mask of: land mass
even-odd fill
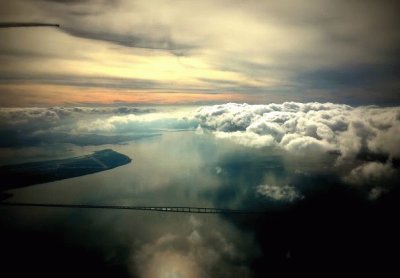
[[[26,163],[14,165],[9,165],[0,167],[0,174],[1,178],[0,185],[0,191],[32,185],[76,177],[112,169],[129,163],[133,160],[127,156],[109,149],[104,149],[106,150],[97,151],[89,155],[82,156],[64,159]]]

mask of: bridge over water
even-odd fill
[[[138,206],[116,205],[101,205],[79,204],[72,204],[50,203],[38,203],[16,202],[0,202],[0,206],[38,207],[68,208],[87,209],[100,209],[123,210],[128,210],[149,211],[156,212],[179,213],[192,213],[215,214],[259,214],[266,213],[265,211],[247,210],[240,210],[220,208],[204,207],[187,207],[179,206],[181,207],[163,206]]]

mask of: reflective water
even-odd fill
[[[78,147],[71,145],[19,149],[18,163],[22,160],[45,159],[54,148],[58,151],[54,157],[64,157],[87,154],[96,150],[110,148],[132,158],[132,163],[104,172],[8,191],[14,195],[8,200],[18,202],[158,206],[186,206],[240,209],[263,209],[271,213],[265,215],[247,216],[210,215],[137,211],[116,211],[97,209],[40,208],[24,207],[0,207],[3,245],[13,264],[20,262],[47,275],[52,274],[69,276],[79,271],[82,275],[148,277],[251,277],[280,272],[282,267],[288,272],[293,272],[293,260],[296,267],[309,258],[316,259],[315,252],[324,252],[314,239],[322,237],[332,238],[338,228],[336,218],[325,218],[318,210],[327,202],[324,213],[336,215],[331,207],[336,195],[305,206],[303,200],[313,196],[324,184],[322,192],[329,191],[329,186],[340,184],[336,171],[331,168],[336,159],[332,154],[318,157],[290,157],[281,151],[273,149],[250,149],[222,140],[217,140],[210,134],[197,134],[193,131],[178,131],[117,145]],[[297,200],[279,200],[279,196],[260,194],[259,185],[293,186],[299,193]],[[339,252],[334,245],[323,241],[332,257]],[[2,157],[4,162],[8,154],[5,150]],[[22,270],[16,267],[17,274]],[[346,207],[346,200],[341,204]]]

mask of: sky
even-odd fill
[[[200,104],[232,102],[261,103],[292,101],[306,102],[315,101],[353,104],[377,104],[388,105],[400,102],[399,87],[399,51],[400,39],[396,1],[326,1],[322,0],[280,1],[229,0],[217,1],[188,1],[174,0],[130,1],[124,0],[102,1],[23,0],[19,1],[1,0],[0,22],[31,22],[60,24],[62,27],[0,28],[0,104],[4,107],[16,107],[70,105],[167,104]]]
[[[0,0],[0,172],[5,173],[16,164],[74,158],[107,149],[129,156],[132,163],[98,173],[20,188],[0,178],[0,202],[9,202],[149,206],[182,206],[258,210],[266,213],[251,215],[202,215],[141,211],[122,211],[0,206],[0,246],[7,255],[0,268],[20,276],[36,274],[41,277],[70,277],[79,273],[83,276],[112,277],[279,277],[320,271],[318,277],[329,271],[356,277],[376,270],[382,278],[386,271],[396,271],[400,246],[398,225],[400,165],[400,37],[397,1],[259,0],[107,0]],[[43,25],[39,27],[11,27],[25,24]]]

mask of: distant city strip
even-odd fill
[[[193,207],[175,207],[167,206],[163,207],[159,206],[136,206],[114,205],[99,205],[77,204],[44,203],[6,202],[0,202],[0,206],[19,206],[42,207],[69,208],[90,209],[102,209],[125,210],[132,210],[151,211],[156,212],[195,213],[218,214],[262,214],[266,213],[265,211],[249,210],[239,210],[219,208]]]

